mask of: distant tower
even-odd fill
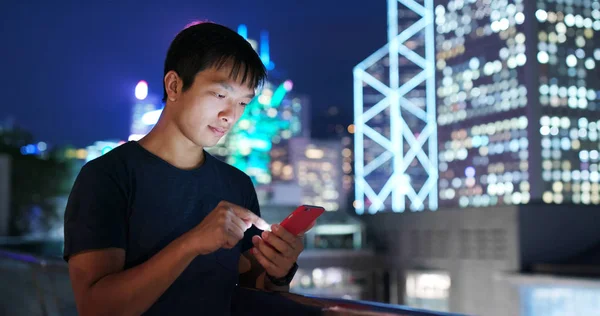
[[[438,194],[437,189],[438,170],[435,89],[434,0],[388,0],[388,43],[359,64],[354,69],[355,143],[355,209],[358,214],[379,212],[390,209],[395,212],[403,212],[407,207],[412,210],[437,209]]]

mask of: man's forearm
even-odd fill
[[[252,253],[248,251],[242,255],[249,261],[250,265],[250,269],[245,272],[240,274],[239,278],[239,282],[240,286],[245,287],[253,288],[277,292],[289,292],[289,286],[278,286],[272,283],[266,275],[266,272],[259,262],[256,259]]]
[[[133,268],[105,276],[91,286],[83,299],[80,309],[82,315],[110,314],[119,315],[139,315],[149,309],[166,290],[181,274],[197,255],[190,248],[184,235],[174,241],[147,261]]]

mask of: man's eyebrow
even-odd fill
[[[231,92],[232,91],[234,90],[232,86],[226,82],[224,81],[218,81],[220,82],[216,82],[220,85],[225,89]],[[253,92],[253,93],[248,94],[244,97],[250,98],[254,98],[255,97],[255,93]]]
[[[223,81],[219,81],[218,84],[220,85],[225,89],[229,91],[233,91],[233,87],[227,83]]]

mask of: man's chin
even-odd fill
[[[222,138],[219,139],[215,140],[216,141],[210,140],[212,141],[207,141],[203,142],[202,148],[210,148],[214,147],[218,145]]]

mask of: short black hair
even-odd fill
[[[232,66],[230,77],[234,80],[240,80],[242,84],[247,84],[252,90],[263,84],[267,76],[265,66],[258,55],[249,42],[236,32],[224,26],[209,22],[202,22],[190,26],[181,31],[170,44],[165,61],[163,79],[169,71],[175,71],[183,81],[182,91],[189,89],[193,84],[196,75],[202,71],[214,67],[218,69],[227,64]],[[167,96],[166,88],[163,81],[163,102],[166,102]]]

